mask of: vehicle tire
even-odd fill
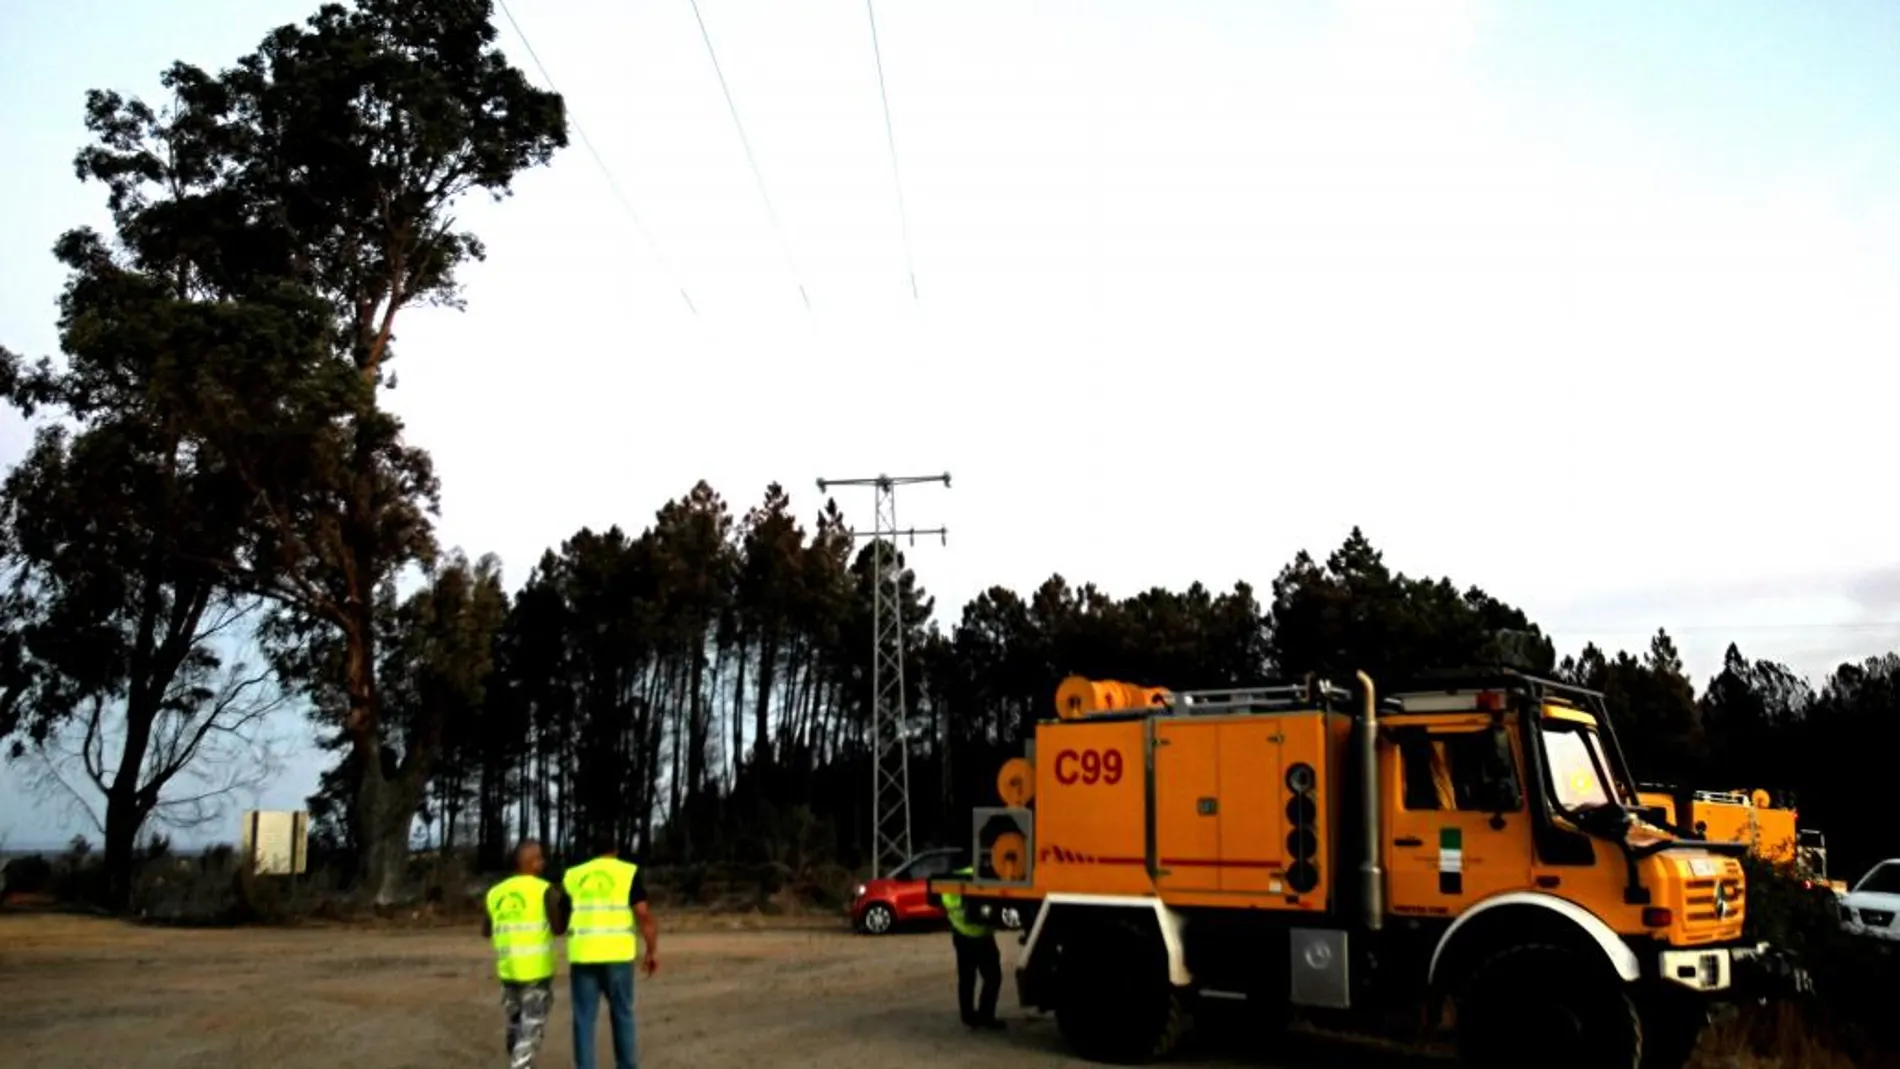
[[[1477,967],[1456,1000],[1456,1036],[1460,1065],[1473,1069],[1643,1069],[1643,1024],[1622,980],[1582,955],[1555,946],[1525,945],[1496,952]]]
[[[1164,1058],[1175,1048],[1185,1028],[1188,1008],[1168,977],[1165,958],[1151,935],[1128,923],[1090,924],[1084,933],[1063,945],[1056,1013],[1058,1028],[1075,1053],[1086,1060],[1115,1064],[1142,1064]]]
[[[888,935],[895,927],[895,913],[889,906],[883,903],[873,903],[864,910],[860,916],[858,926],[861,933],[869,935]]]

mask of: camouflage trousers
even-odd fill
[[[502,1001],[507,1023],[507,1044],[510,1069],[530,1069],[542,1044],[553,1003],[552,979],[530,983],[502,983]]]

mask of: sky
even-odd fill
[[[585,525],[637,528],[704,477],[741,513],[778,480],[808,517],[821,505],[814,479],[951,472],[954,485],[900,493],[900,521],[949,526],[948,546],[920,545],[910,559],[946,619],[992,583],[1027,589],[1056,572],[1122,596],[1152,586],[1266,584],[1299,548],[1323,555],[1359,524],[1396,569],[1474,584],[1527,610],[1564,649],[1638,647],[1667,626],[1699,682],[1717,670],[1725,646],[1789,663],[1818,683],[1835,664],[1900,647],[1900,6],[1883,0],[1604,2],[1129,0],[876,0],[904,210],[900,214],[865,8],[854,0],[700,0],[700,9],[763,180],[755,180],[689,1],[512,0],[510,8],[585,138],[516,183],[513,198],[461,211],[490,254],[465,272],[467,311],[410,310],[399,322],[394,405],[442,475],[442,543],[500,555],[516,584],[543,550]],[[71,0],[0,9],[0,144],[0,343],[32,355],[56,353],[54,238],[68,226],[103,223],[102,193],[72,178],[87,87],[151,95],[169,61],[226,65],[311,0]],[[0,766],[0,837],[56,841],[84,825],[68,808],[38,801]],[[319,758],[292,759],[259,802],[292,807],[314,786]],[[31,431],[15,416],[0,422],[0,462],[17,460]],[[544,85],[524,43],[498,12],[504,50]],[[841,491],[840,506],[868,527],[869,492]]]

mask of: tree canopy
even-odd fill
[[[426,452],[404,441],[401,422],[382,405],[381,393],[394,384],[395,326],[402,310],[426,304],[460,306],[457,267],[484,254],[479,237],[457,227],[455,208],[473,192],[505,197],[517,172],[546,163],[567,141],[562,98],[536,88],[499,53],[489,0],[362,0],[351,8],[329,3],[304,23],[276,28],[251,52],[215,74],[181,61],[161,76],[171,102],[163,110],[107,90],[88,94],[85,121],[93,140],[74,161],[79,178],[105,186],[114,232],[70,231],[56,249],[70,276],[62,311],[63,366],[43,362],[28,374],[8,359],[17,404],[50,406],[94,428],[87,463],[106,471],[104,428],[161,462],[169,444],[193,473],[192,502],[128,502],[164,530],[156,554],[224,597],[260,598],[274,609],[272,637],[281,644],[338,644],[344,705],[341,722],[358,770],[350,813],[361,847],[361,882],[386,899],[402,871],[407,826],[439,751],[440,725],[412,724],[399,761],[384,760],[389,738],[377,676],[380,591],[407,566],[432,564],[438,484]],[[217,543],[199,546],[169,526],[202,527]],[[51,431],[40,453],[62,447]]]
[[[533,834],[561,849],[578,846],[602,822],[657,859],[859,863],[868,845],[868,666],[872,605],[870,546],[850,547],[836,505],[826,501],[808,533],[776,483],[739,519],[704,482],[663,507],[642,533],[580,531],[539,560],[494,633],[494,676],[471,724],[456,730],[428,803],[445,842],[475,846],[495,865],[510,838]],[[1766,788],[1801,805],[1803,825],[1825,828],[1838,858],[1853,867],[1893,846],[1891,834],[1851,805],[1837,749],[1895,738],[1900,655],[1843,666],[1816,692],[1784,665],[1749,661],[1736,649],[1698,697],[1670,636],[1659,631],[1641,654],[1587,648],[1563,659],[1528,615],[1480,590],[1390,570],[1368,537],[1355,528],[1322,565],[1304,552],[1282,570],[1265,605],[1245,582],[1218,594],[1201,585],[1115,595],[1053,575],[1028,595],[993,586],[945,620],[905,565],[912,815],[919,842],[962,843],[971,806],[994,804],[994,773],[1049,713],[1056,683],[1070,672],[1184,689],[1366,670],[1388,685],[1437,669],[1507,664],[1601,690],[1639,777],[1708,789]],[[447,817],[473,807],[481,815],[472,825]]]

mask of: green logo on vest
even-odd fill
[[[503,894],[498,901],[496,907],[496,913],[500,916],[510,918],[517,917],[526,911],[527,906],[525,898],[518,892],[510,891]]]

